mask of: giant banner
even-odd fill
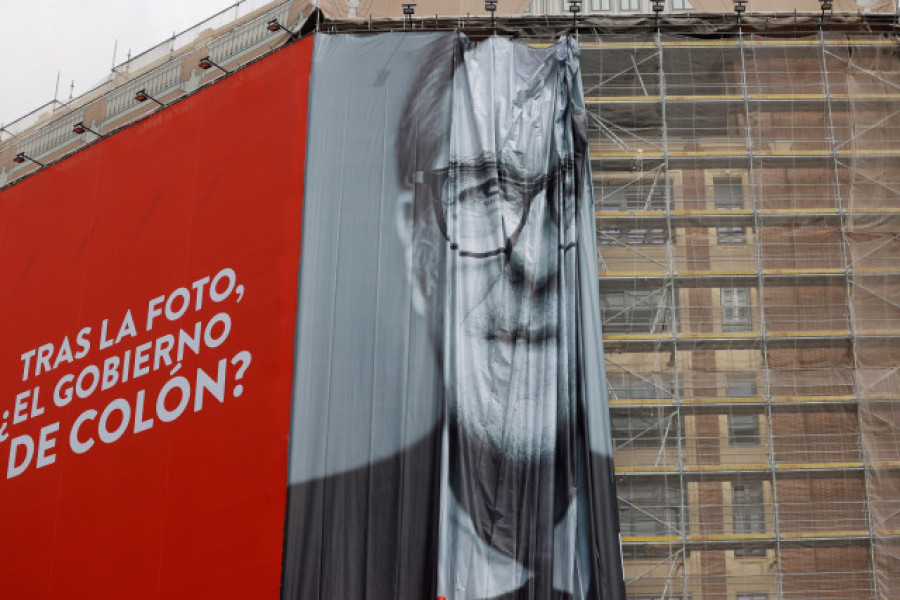
[[[262,598],[402,600],[620,599],[623,593],[600,330],[593,204],[576,42],[569,39],[539,50],[511,40],[490,39],[475,45],[458,33],[411,33],[407,35],[322,35],[295,43],[0,193],[0,308],[6,319],[0,357],[0,596],[15,598]]]
[[[0,193],[0,311],[4,318],[0,360],[0,598],[50,598],[273,598],[279,595],[290,396],[308,84],[312,42],[305,39],[5,190]]]
[[[550,48],[536,49],[519,42],[493,38],[475,45],[456,32],[374,36],[318,35],[313,62],[292,429],[282,598],[303,599],[365,598],[369,600],[619,599],[623,592],[600,329],[592,194],[576,42],[566,38]]]

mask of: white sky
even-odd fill
[[[0,0],[0,124],[9,123],[53,99],[58,71],[60,75],[58,100],[64,101],[68,99],[73,79],[75,96],[87,91],[108,75],[113,63],[113,51],[117,39],[116,64],[124,62],[130,49],[133,56],[234,4],[234,0]]]

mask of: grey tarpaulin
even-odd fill
[[[456,32],[317,37],[313,63],[303,228],[283,592],[284,598],[457,599],[623,598],[599,320],[596,253],[583,106],[575,42],[565,39],[544,50],[496,37],[475,45]]]

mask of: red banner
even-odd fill
[[[0,311],[4,316],[3,343],[0,347],[0,596],[7,598],[273,598],[278,596],[281,565],[307,99],[312,43],[311,37],[254,64],[0,193]]]

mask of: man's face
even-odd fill
[[[413,196],[402,211],[409,242],[409,261],[417,309],[425,315],[443,360],[449,415],[467,439],[500,455],[531,461],[555,452],[558,432],[572,423],[569,356],[574,356],[571,331],[574,312],[574,281],[563,281],[560,274],[575,272],[562,267],[575,240],[574,147],[567,119],[566,56],[561,47],[546,56],[521,45],[491,40],[464,52],[445,88],[428,79],[415,93],[408,114],[415,116],[406,130],[408,147],[416,150],[402,161],[423,168],[401,179],[413,183]],[[429,123],[448,123],[449,138],[433,139]]]
[[[558,165],[546,172],[518,173],[487,156],[419,175],[416,190],[421,206],[423,194],[433,212],[433,224],[446,246],[449,278],[444,306],[446,311],[445,367],[448,384],[450,414],[470,438],[488,446],[493,452],[528,461],[554,452],[557,428],[568,420],[564,403],[556,402],[558,363],[559,326],[562,314],[559,273],[567,249],[572,211],[563,209],[561,188],[571,176],[571,170]]]

